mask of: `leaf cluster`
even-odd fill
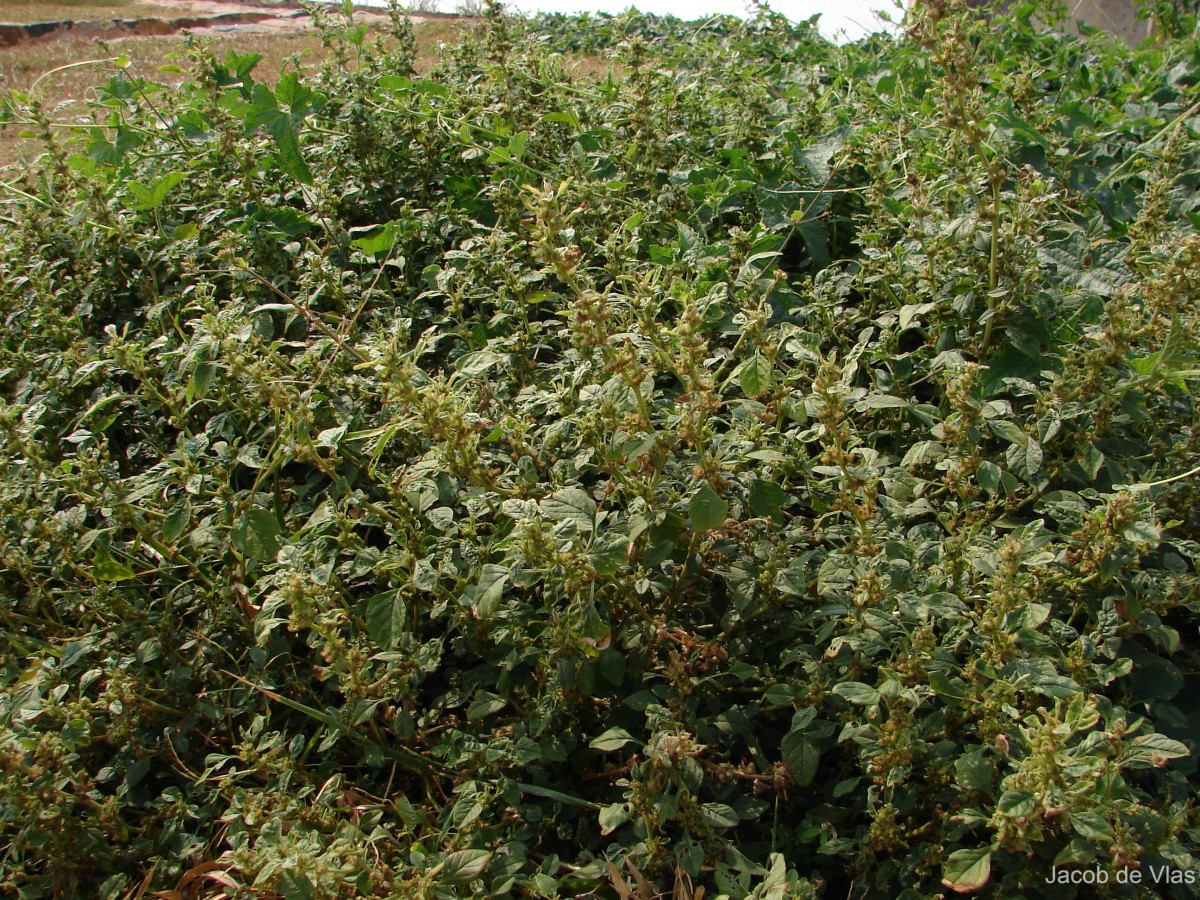
[[[119,896],[153,890],[232,896],[611,896],[629,885],[713,896],[1064,896],[1054,871],[1100,867],[1113,896],[1134,896],[1121,871],[1187,873],[1196,867],[1198,433],[1196,429],[1200,46],[1183,38],[1140,49],[1038,31],[1031,6],[990,22],[940,2],[914,11],[904,34],[836,46],[775,16],[686,24],[652,17],[506,19],[497,10],[431,74],[414,71],[409,26],[397,20],[387,48],[351,20],[325,23],[330,63],[259,81],[254,57],[191,51],[189,79],[171,88],[115,70],[93,99],[90,124],[60,135],[32,96],[8,95],[4,120],[44,134],[43,161],[5,183],[0,268],[0,887],[16,896]],[[607,78],[577,73],[569,53],[611,53]]]

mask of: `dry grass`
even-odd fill
[[[3,0],[0,10],[0,22],[15,23],[125,19],[152,17],[173,17],[185,14],[180,8],[132,0]]]
[[[97,84],[102,83],[116,71],[112,58],[121,55],[129,58],[129,72],[163,83],[177,83],[183,76],[160,69],[187,64],[181,57],[185,36],[123,38],[108,44],[69,39],[0,49],[0,91],[12,89],[34,93],[52,120],[61,123],[87,121],[86,101]],[[237,33],[222,34],[204,39],[219,59],[229,51],[264,54],[254,73],[258,79],[272,82],[287,68],[319,64],[327,54],[315,32],[306,30],[283,34]],[[451,19],[417,23],[418,69],[427,70],[438,60],[440,44],[454,44],[459,38],[464,27]],[[17,128],[0,129],[0,167],[32,158],[42,152],[40,143]],[[77,65],[90,60],[99,61],[94,65]]]

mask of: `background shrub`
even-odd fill
[[[1112,877],[1137,865],[1183,878],[1195,865],[1197,495],[1197,45],[1180,39],[1140,50],[1034,31],[1028,8],[989,24],[931,4],[898,36],[838,47],[774,15],[691,24],[632,16],[510,22],[496,12],[428,78],[412,71],[411,33],[398,21],[389,53],[353,23],[327,25],[331,63],[264,83],[251,56],[193,54],[190,80],[172,89],[115,70],[93,101],[95,125],[65,140],[29,96],[7,97],[5,120],[46,132],[43,162],[7,185],[0,248],[0,834],[0,884],[18,896],[106,896],[173,888],[239,896],[542,896],[657,889],[745,896],[1067,896],[1045,882],[1059,866],[1098,867]],[[608,77],[577,74],[567,54],[611,52]]]

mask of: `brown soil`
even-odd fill
[[[24,44],[69,39],[94,39],[113,40],[136,37],[159,37],[175,34],[185,30],[199,34],[218,32],[224,34],[244,32],[271,34],[294,33],[311,27],[311,17],[298,4],[268,0],[129,0],[127,17],[101,19],[59,19],[52,22],[5,24],[0,10],[0,49]],[[378,8],[357,6],[355,16],[357,21],[370,23],[387,21],[387,12]],[[444,18],[435,14],[411,16],[415,21],[427,18]],[[138,16],[138,7],[144,7],[148,15]],[[79,11],[86,14],[86,6]]]
[[[263,58],[255,72],[257,78],[272,84],[285,68],[319,64],[329,53],[308,16],[299,7],[263,0],[115,0],[78,5],[50,1],[27,4],[25,22],[47,10],[92,15],[93,20],[66,23],[58,17],[51,27],[32,28],[2,23],[8,0],[0,0],[0,95],[11,89],[32,94],[52,121],[61,141],[93,121],[86,101],[95,95],[95,87],[116,72],[113,57],[120,53],[128,66],[126,73],[166,84],[178,80],[186,33],[207,39],[213,54],[222,57],[228,52],[261,54]],[[417,29],[417,69],[427,72],[439,60],[442,46],[457,43],[470,21],[453,16],[411,16],[420,25]],[[45,148],[29,124],[0,128],[0,183],[10,176],[5,167],[29,161]],[[368,23],[375,34],[386,37],[386,11],[358,9],[354,20]],[[4,29],[18,29],[19,39],[6,44]],[[101,21],[99,15],[121,15],[121,19]],[[136,18],[138,6],[154,14]]]

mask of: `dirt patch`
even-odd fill
[[[243,3],[214,0],[182,0],[171,5],[185,15],[175,17],[126,18],[107,20],[70,20],[17,24],[0,23],[0,49],[31,43],[69,39],[93,39],[112,40],[129,37],[159,37],[177,34],[185,30],[195,32],[248,30],[274,32],[294,32],[311,27],[311,17],[304,9],[289,3]],[[387,20],[387,13],[379,8],[358,6],[354,12],[358,21]],[[163,0],[154,0],[154,6],[161,8]],[[416,21],[433,16],[411,16]]]
[[[283,72],[322,65],[330,51],[308,16],[293,8],[271,8],[261,1],[255,4],[228,4],[241,13],[274,12],[275,17],[255,23],[229,25],[229,19],[220,19],[205,28],[186,29],[182,34],[152,34],[123,31],[106,47],[97,45],[78,28],[60,34],[0,48],[0,96],[10,89],[34,96],[61,142],[84,133],[80,128],[96,124],[88,101],[96,97],[96,87],[116,73],[114,56],[124,57],[128,77],[143,77],[154,83],[174,84],[188,77],[186,34],[195,34],[215,57],[223,58],[230,52],[263,56],[255,71],[255,79],[272,86]],[[429,16],[415,23],[416,69],[426,73],[441,61],[444,47],[458,44],[473,20],[458,17]],[[31,124],[24,122],[0,129],[0,181],[7,165],[24,165],[46,149]],[[392,46],[387,21],[376,12],[369,26],[374,39]],[[111,5],[98,0],[94,8],[117,9],[130,18],[136,16],[135,4],[117,0]],[[205,18],[191,13],[190,3],[172,5],[166,18]],[[141,6],[151,12],[169,0],[151,0]],[[1,14],[9,0],[0,0]]]
[[[243,13],[164,19],[160,18],[82,21],[64,21],[12,25],[0,24],[0,47],[8,47],[32,42],[72,38],[109,40],[129,36],[165,36],[189,30],[256,24],[276,19],[275,15],[268,13]]]

